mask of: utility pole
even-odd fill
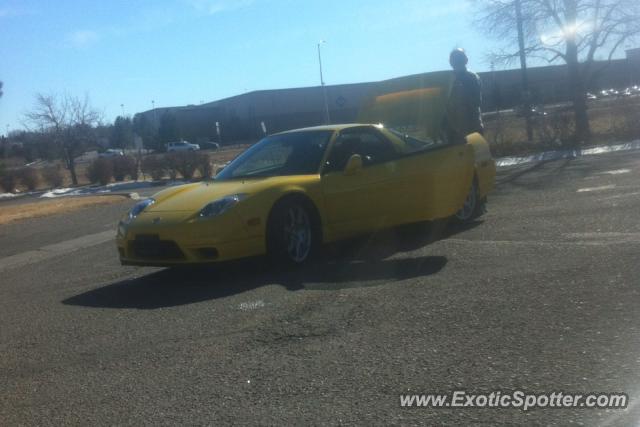
[[[323,79],[322,63],[320,46],[326,42],[322,39],[317,45],[318,57],[319,63],[320,77],[321,85],[323,93],[325,112],[325,123],[330,125],[330,118],[325,83]]]
[[[158,127],[157,112],[155,108],[155,100],[151,100],[152,105],[153,117],[153,125],[156,132]]]
[[[499,111],[499,100],[497,95],[499,90],[496,82],[495,71],[495,62],[492,60],[490,64],[491,75],[492,83],[492,100],[494,104],[495,111],[496,115]]]
[[[522,77],[522,88],[523,102],[526,125],[527,139],[529,143],[533,140],[533,132],[531,120],[531,111],[530,98],[525,51],[523,23],[521,8],[521,0],[515,0],[515,8],[517,25],[519,52]]]

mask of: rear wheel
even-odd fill
[[[274,260],[280,263],[291,266],[302,265],[309,261],[315,253],[320,243],[320,233],[312,211],[306,204],[298,200],[287,200],[277,204],[274,208],[270,217],[267,233],[267,248],[269,256]]]
[[[480,199],[478,192],[477,180],[474,179],[468,194],[462,207],[455,215],[456,219],[461,222],[467,222],[472,220],[484,213],[484,205],[485,201]]]

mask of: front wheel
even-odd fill
[[[472,220],[476,218],[481,215],[484,211],[484,200],[480,200],[478,192],[477,181],[474,179],[468,194],[462,207],[455,215],[456,219],[461,222],[467,222]]]
[[[320,236],[311,211],[305,204],[295,200],[282,202],[275,206],[270,218],[267,233],[267,250],[270,257],[276,261],[289,266],[296,266],[305,264],[315,253],[320,241]]]

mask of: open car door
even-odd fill
[[[368,232],[397,224],[401,211],[400,203],[404,194],[401,190],[403,177],[398,167],[399,154],[393,144],[377,131],[368,126],[345,129],[336,137],[323,170],[322,186],[327,212],[327,224],[330,232],[337,238],[364,232]],[[358,155],[362,165],[352,170],[345,170],[354,155]]]

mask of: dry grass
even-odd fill
[[[485,121],[486,130],[485,135],[490,144],[495,157],[514,155],[522,155],[550,149],[575,146],[572,135],[574,131],[573,114],[570,108],[548,109],[548,116],[534,118],[533,122],[534,140],[530,143],[526,141],[525,119],[509,113],[491,117]],[[606,143],[632,140],[640,138],[640,97],[618,99],[590,101],[588,111],[592,137],[585,145],[596,145]]]
[[[128,199],[122,196],[87,196],[85,197],[63,197],[45,201],[19,204],[0,207],[0,225],[8,223],[32,218],[43,217],[72,211],[92,206],[118,203],[122,203]]]

